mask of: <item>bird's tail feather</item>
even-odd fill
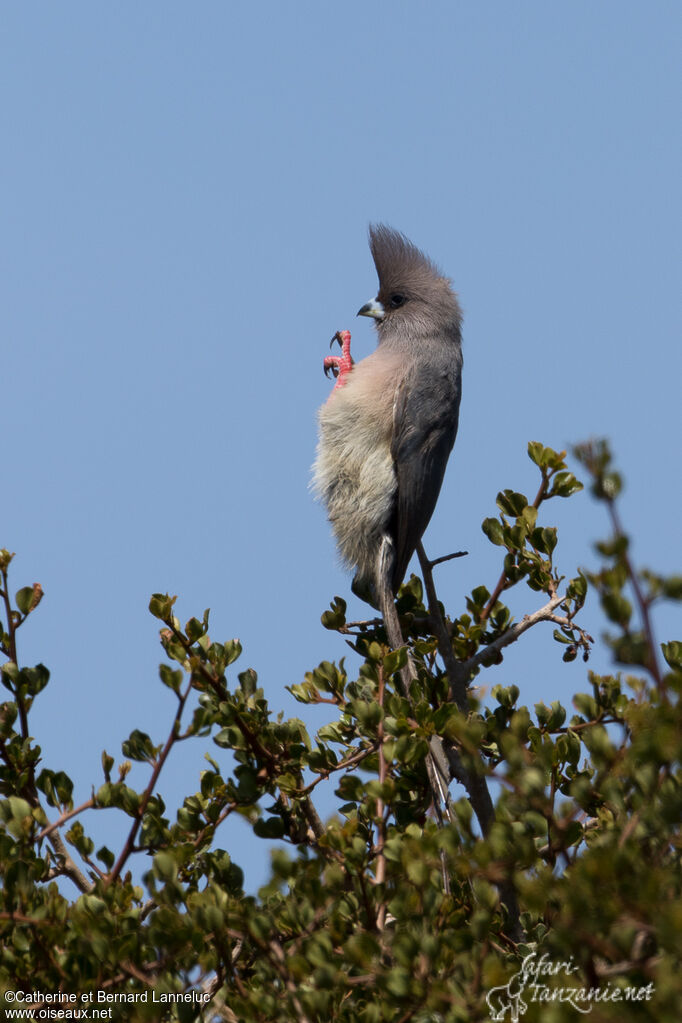
[[[402,632],[397,612],[391,583],[393,576],[395,557],[395,548],[392,540],[388,535],[384,535],[379,552],[377,578],[377,586],[380,608],[389,642],[394,651],[406,645]],[[444,822],[444,816],[449,818],[449,774],[446,759],[440,738],[435,735],[431,741],[426,763],[433,799],[434,810],[441,826]],[[402,695],[409,701],[411,684],[417,676],[414,662],[408,649],[406,663],[400,671]]]

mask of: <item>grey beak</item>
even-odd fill
[[[371,317],[379,321],[383,320],[385,313],[384,307],[376,298],[361,307],[357,314],[359,316],[366,316]]]

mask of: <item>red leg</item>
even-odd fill
[[[341,356],[329,356],[324,359],[324,370],[327,376],[330,370],[336,378],[336,383],[331,393],[333,394],[336,389],[344,385],[351,370],[353,365],[353,361],[350,353],[351,333],[347,329],[336,333],[332,340],[332,344],[337,340],[341,346]]]

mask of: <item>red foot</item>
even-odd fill
[[[341,356],[329,356],[324,359],[324,372],[328,376],[330,371],[336,379],[336,383],[331,393],[345,384],[348,376],[353,366],[353,360],[350,353],[351,333],[347,329],[336,333],[332,339],[330,346],[337,340],[341,347]]]

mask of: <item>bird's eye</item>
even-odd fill
[[[406,301],[406,297],[401,294],[397,293],[390,296],[389,303],[392,309],[396,309],[403,305]]]

